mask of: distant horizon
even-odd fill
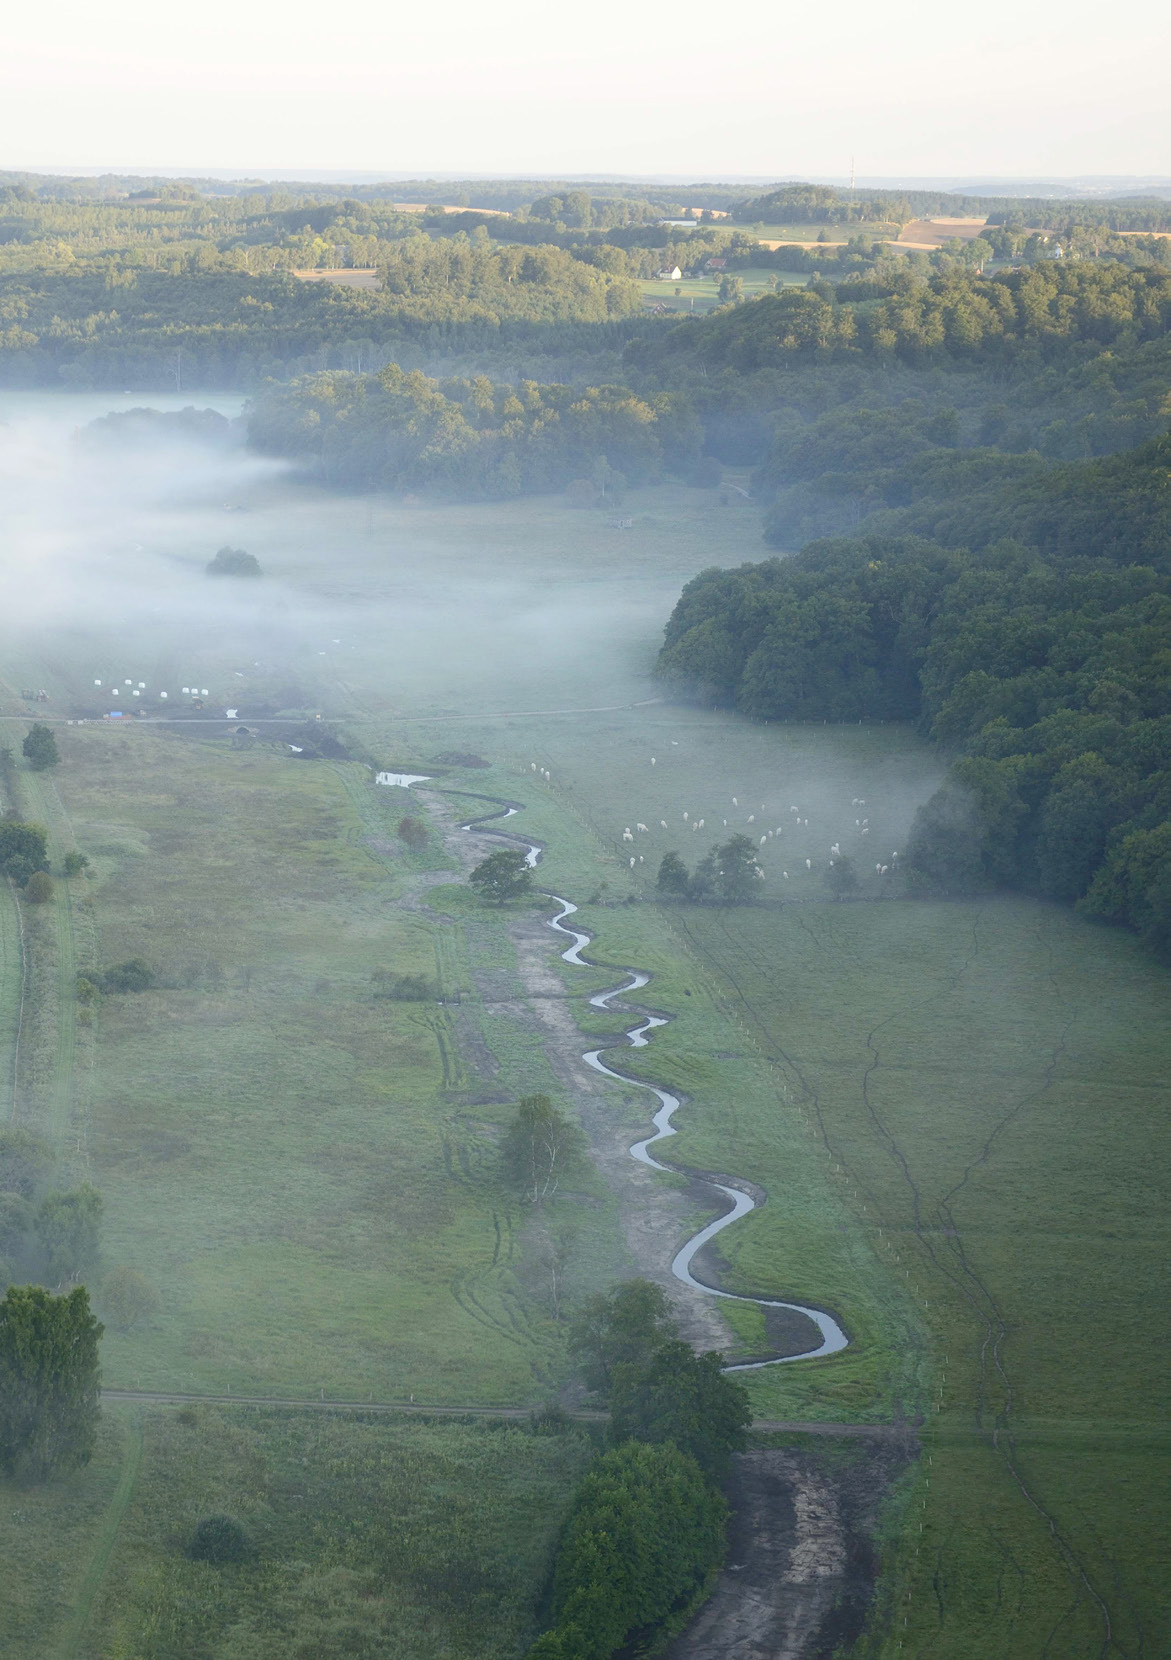
[[[573,182],[644,184],[656,188],[748,187],[764,189],[796,183],[881,190],[929,190],[960,194],[1046,195],[1051,188],[1059,194],[1107,195],[1117,191],[1135,192],[1147,188],[1171,190],[1171,174],[1097,173],[1016,173],[944,172],[937,174],[854,174],[789,171],[785,173],[673,173],[602,170],[504,169],[385,169],[328,168],[319,166],[268,168],[129,163],[104,165],[34,164],[3,164],[0,174],[28,174],[48,178],[79,178],[208,179],[229,183],[283,183],[376,185],[380,183]]]

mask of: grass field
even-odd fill
[[[483,1080],[467,1075],[452,1009],[375,998],[374,970],[423,975],[450,998],[468,985],[469,958],[462,930],[397,902],[436,853],[408,856],[393,834],[406,792],[378,791],[354,764],[305,766],[269,753],[233,752],[226,743],[96,728],[68,738],[59,786],[80,841],[95,861],[101,964],[145,956],[162,982],[156,991],[105,998],[98,1015],[95,1096],[88,1173],[106,1196],[105,1257],[140,1269],[161,1289],[165,1313],[154,1326],[106,1338],[104,1367],[110,1384],[340,1395],[489,1401],[540,1398],[561,1340],[517,1289],[512,1259],[519,1218],[490,1176],[492,1140],[515,1098],[509,1077],[483,1100]]]
[[[661,305],[668,309],[699,314],[708,312],[720,303],[718,291],[722,272],[695,278],[686,278],[676,282],[654,278],[639,280],[645,303]],[[742,279],[744,298],[752,298],[777,288],[789,286],[804,287],[809,279],[805,273],[776,271],[765,268],[749,267],[730,273]]]
[[[572,1487],[592,1451],[584,1434],[536,1437],[515,1426],[416,1422],[404,1425],[346,1415],[208,1407],[107,1412],[95,1463],[68,1483],[20,1494],[5,1534],[6,1569],[0,1594],[0,1627],[9,1660],[191,1660],[204,1654],[264,1660],[316,1660],[320,1655],[393,1655],[425,1660],[511,1660],[536,1634],[539,1598]],[[218,1567],[190,1560],[186,1551],[197,1521],[212,1513],[230,1514],[245,1527],[251,1552],[242,1564]]]
[[[889,865],[942,763],[904,728],[767,726],[665,704],[649,673],[658,631],[682,583],[701,568],[759,556],[757,512],[739,496],[663,487],[627,497],[632,532],[550,500],[434,509],[336,498],[252,473],[167,509],[130,507],[120,534],[168,547],[166,570],[200,571],[226,498],[250,508],[242,539],[269,572],[260,599],[200,600],[197,576],[182,576],[183,615],[149,625],[158,674],[180,667],[243,699],[290,685],[364,753],[435,774],[435,786],[522,800],[520,828],[547,843],[541,881],[581,903],[598,961],[652,970],[648,1000],[675,1020],[620,1064],[684,1092],[672,1157],[760,1181],[770,1200],[719,1243],[729,1286],[830,1306],[853,1339],[844,1355],[750,1375],[761,1415],[860,1420],[923,1416],[925,1456],[890,1509],[881,1620],[863,1652],[945,1659],[1152,1653],[1163,1615],[1151,1540],[1166,1532],[1165,1354],[1167,978],[1127,941],[1051,908],[1009,899],[978,905],[896,904]],[[371,786],[359,763],[298,763],[267,743],[234,750],[226,724],[176,733],[141,724],[58,729],[64,764],[51,780],[19,778],[61,852],[77,845],[93,859],[93,877],[60,885],[30,969],[28,1109],[106,1195],[106,1262],[137,1266],[161,1288],[163,1315],[145,1330],[104,1340],[107,1381],[126,1385],[529,1402],[566,1375],[562,1341],[534,1273],[540,1242],[501,1202],[491,1148],[514,1096],[543,1086],[574,1102],[524,1003],[507,913],[468,903],[439,844],[409,856],[393,832],[409,798]],[[343,1607],[410,1660],[479,1652],[433,1586],[375,1596],[361,1537],[297,1532],[273,1471],[368,1469],[384,1442],[446,1517],[468,1489],[526,1469],[532,1441],[482,1465],[475,1449],[412,1452],[409,1431],[353,1426],[353,1447],[307,1445],[311,1425],[208,1412],[197,1435],[167,1413],[144,1420],[140,1474],[131,1426],[111,1417],[101,1460],[68,1488],[6,1506],[0,1545],[14,1553],[51,1531],[62,1541],[22,1574],[0,1631],[17,1652],[139,1657],[296,1653],[265,1610],[294,1609],[298,1643]],[[734,830],[764,838],[762,904],[728,913],[664,908],[650,900],[657,860],[673,846],[690,862]],[[9,683],[46,685],[62,713],[107,659],[145,637],[106,605],[45,641],[14,630],[5,661]],[[241,1509],[261,1540],[264,1575],[209,1587],[178,1549],[191,1514],[210,1503]],[[613,1197],[587,1182],[561,1213],[580,1231],[573,1295],[629,1271]],[[157,966],[158,990],[104,1000],[92,1028],[58,1021],[69,976],[138,954]],[[375,1001],[376,967],[431,975],[457,1006]],[[584,1003],[610,973],[562,973],[590,1042],[624,1027]],[[860,901],[828,903],[822,876],[835,843],[859,866]],[[18,999],[18,916],[0,913],[9,1030]],[[614,1129],[638,1129],[646,1099],[614,1086]],[[741,1346],[761,1347],[760,1313],[735,1312]],[[520,1611],[498,1652],[516,1653],[531,1616]],[[477,751],[487,769],[439,763],[444,750]],[[526,1501],[545,1526],[547,1469]],[[184,1624],[203,1597],[216,1631]],[[355,1515],[359,1482],[326,1515]],[[434,1594],[438,1625],[420,1625],[417,1609]],[[516,1574],[531,1607],[533,1554]]]

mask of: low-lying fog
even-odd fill
[[[341,714],[373,701],[386,712],[566,707],[580,701],[610,703],[654,694],[646,679],[662,625],[690,568],[657,570],[649,581],[623,569],[623,548],[604,571],[572,555],[577,516],[557,506],[548,534],[521,509],[515,534],[503,522],[501,509],[454,508],[436,517],[381,498],[343,498],[297,482],[286,465],[256,457],[240,446],[97,435],[90,423],[114,408],[136,407],[141,398],[6,393],[0,397],[0,488],[4,495],[5,641],[9,674],[48,675],[53,714],[101,713],[116,705],[106,694],[112,683],[146,682],[144,698],[154,713],[165,690],[172,713],[184,686],[209,687],[209,705],[292,704]],[[206,563],[224,545],[252,552],[262,565],[262,580],[208,577]],[[199,399],[234,418],[241,399]],[[191,399],[151,398],[153,409],[182,409]]]

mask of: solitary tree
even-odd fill
[[[480,898],[500,904],[528,893],[532,885],[533,874],[523,851],[501,850],[490,855],[472,871],[469,880]]]
[[[579,1161],[584,1137],[580,1129],[542,1093],[522,1098],[518,1105],[517,1115],[506,1134],[503,1146],[504,1165],[510,1179],[529,1203],[535,1204],[551,1196]]]
[[[59,1297],[38,1286],[11,1286],[0,1305],[0,1469],[23,1480],[33,1481],[86,1464],[92,1453],[99,1410],[99,1341],[104,1327],[91,1314],[87,1292],[83,1286]]]
[[[715,893],[723,903],[743,903],[754,897],[760,874],[755,845],[749,836],[735,835],[715,850]]]
[[[53,732],[47,725],[36,723],[30,729],[22,744],[22,751],[32,770],[41,771],[59,764],[60,758]]]

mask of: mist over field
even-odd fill
[[[359,670],[398,711],[465,711],[572,706],[575,700],[622,701],[650,668],[663,613],[677,585],[668,576],[657,593],[611,586],[612,570],[561,569],[556,552],[488,526],[478,550],[475,517],[469,514],[467,545],[436,537],[423,514],[388,512],[384,501],[342,503],[295,479],[292,465],[252,456],[240,442],[224,447],[90,427],[110,408],[109,399],[70,400],[65,412],[9,399],[0,431],[0,472],[7,499],[5,542],[9,573],[5,629],[48,652],[72,698],[70,713],[103,701],[84,677],[147,679],[152,714],[161,689],[172,703],[181,684],[212,677],[217,700],[239,702],[239,673],[269,698],[282,681],[302,684],[305,702],[337,704],[336,682]],[[205,566],[220,546],[241,546],[259,559],[264,577],[256,582],[208,579]]]

